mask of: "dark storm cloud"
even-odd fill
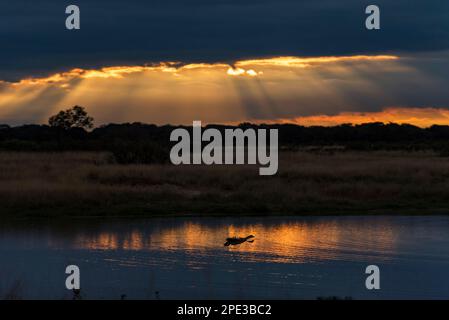
[[[171,60],[191,62],[209,62],[279,55],[312,56],[337,55],[362,53],[435,51],[449,48],[449,0],[412,1],[408,0],[378,0],[374,2],[381,8],[381,31],[369,31],[364,28],[365,8],[371,1],[350,0],[346,1],[324,0],[157,0],[126,0],[78,0],[74,1],[46,0],[34,1],[16,0],[0,2],[0,79],[12,81],[29,75],[38,76],[75,67],[92,68],[110,65],[129,65]],[[81,31],[69,31],[65,29],[65,7],[70,4],[78,4],[81,10]]]

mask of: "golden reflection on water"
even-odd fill
[[[188,254],[204,255],[218,250],[224,253],[231,251],[237,254],[246,254],[244,258],[250,261],[291,262],[300,262],[311,260],[343,259],[349,256],[368,257],[382,252],[382,259],[387,259],[395,252],[396,242],[394,231],[387,221],[370,224],[350,221],[346,223],[337,220],[312,222],[292,222],[265,224],[260,223],[237,225],[233,224],[225,225],[211,225],[193,222],[182,223],[176,226],[156,228],[148,227],[135,228],[129,231],[105,231],[95,234],[78,234],[75,240],[75,247],[80,249],[99,250],[152,250],[172,252],[181,251]],[[237,246],[223,247],[226,237],[239,236],[243,237],[251,234],[256,237],[254,243],[245,243]]]
[[[102,232],[95,236],[87,235],[86,234],[78,235],[75,241],[76,247],[81,249],[100,250],[115,250],[119,249],[126,250],[142,250],[149,249],[151,243],[150,239],[146,239],[144,235],[140,230],[134,230],[129,233],[123,234],[116,232],[106,231]]]

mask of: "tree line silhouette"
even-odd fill
[[[168,125],[158,126],[151,124],[135,123],[113,124],[103,125],[90,131],[85,129],[93,126],[93,119],[89,117],[82,107],[75,107],[51,117],[48,125],[25,125],[13,127],[6,125],[0,125],[0,150],[17,151],[68,151],[72,150],[99,151],[111,151],[118,163],[140,163],[167,162],[169,158],[169,151],[174,143],[170,142],[170,133],[175,129],[181,127],[191,130],[190,126],[176,126]],[[291,124],[259,124],[243,123],[237,126],[217,125],[208,125],[207,128],[215,128],[223,132],[228,128],[279,129],[279,146],[281,150],[296,150],[305,148],[311,150],[323,150],[324,145],[329,151],[335,148],[350,150],[407,150],[411,151],[422,150],[433,150],[445,156],[449,154],[449,126],[434,125],[428,128],[421,128],[409,124],[381,123],[370,123],[358,125],[344,124],[331,127],[316,126],[308,127]]]

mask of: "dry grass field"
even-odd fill
[[[354,214],[449,214],[449,159],[430,153],[380,152],[341,152],[334,154],[324,154],[305,152],[281,153],[278,175],[271,177],[258,176],[258,166],[191,166],[153,165],[118,165],[111,161],[111,157],[104,153],[9,153],[0,153],[0,215],[20,217],[29,216],[49,217],[62,216],[130,216],[177,215],[221,215],[226,214],[247,215]]]

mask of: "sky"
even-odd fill
[[[198,119],[206,123],[273,122],[288,122],[309,125],[327,125],[375,121],[411,123],[421,126],[449,123],[449,2],[445,0],[412,1],[408,0],[347,1],[321,0],[126,0],[29,1],[18,0],[0,2],[0,122],[15,125],[30,123],[45,123],[50,115],[74,105],[83,105],[95,119],[96,124],[131,122],[186,124]],[[65,29],[65,7],[71,4],[79,5],[81,12],[81,30]],[[365,7],[370,4],[378,5],[381,12],[381,30],[365,29]]]

